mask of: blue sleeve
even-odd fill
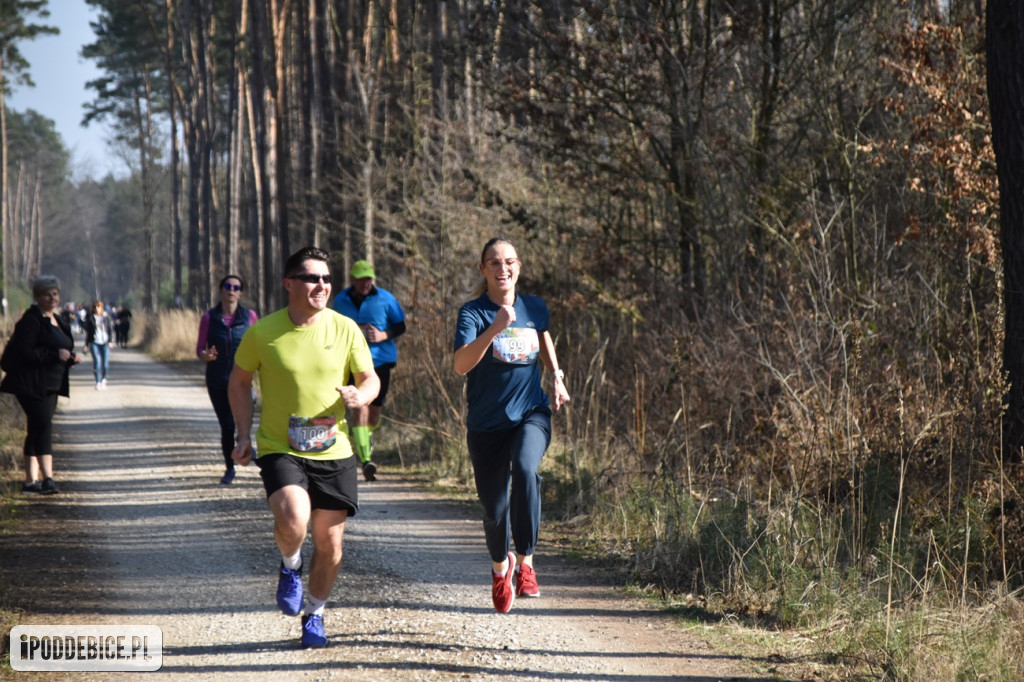
[[[517,305],[521,305],[521,311],[525,311],[525,318],[532,322],[532,326],[540,333],[544,332],[549,330],[550,316],[548,308],[544,300],[538,296],[524,295],[519,295]]]
[[[405,320],[405,314],[397,298],[389,294],[389,299],[387,313],[388,327],[403,321]]]
[[[455,334],[453,349],[454,351],[471,342],[479,336],[481,327],[478,313],[470,308],[468,304],[462,307],[459,312]]]
[[[543,318],[544,316],[543,324],[540,328],[541,333],[550,329],[550,311],[546,305],[542,300],[543,310]]]
[[[350,318],[355,319],[356,312],[346,294],[346,290],[343,290],[336,295],[332,305],[332,307],[336,312]]]

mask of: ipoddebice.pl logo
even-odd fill
[[[162,664],[162,632],[159,627],[146,625],[20,625],[12,627],[10,645],[10,666],[17,671],[158,671]]]

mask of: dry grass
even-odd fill
[[[151,313],[141,312],[134,314],[130,341],[138,345],[154,358],[165,361],[183,361],[195,359],[195,348],[201,314],[192,310],[167,310],[155,315]]]
[[[825,678],[855,676],[874,679],[1019,679],[1024,669],[1021,639],[1024,617],[1019,595],[1003,587],[998,561],[1022,533],[1000,534],[991,511],[1024,488],[1024,472],[1011,471],[1001,478],[991,456],[997,413],[998,358],[982,351],[1000,340],[992,327],[979,324],[942,339],[949,362],[935,362],[934,348],[918,346],[917,338],[960,326],[945,317],[956,313],[935,302],[883,327],[832,295],[817,301],[794,295],[747,316],[742,309],[693,322],[654,295],[642,299],[622,288],[624,304],[582,314],[580,299],[546,293],[573,403],[556,417],[554,438],[543,467],[548,521],[572,525],[570,551],[594,558],[612,558],[629,579],[671,605],[684,594],[700,601],[702,614],[725,615],[747,639],[745,655],[762,631],[786,633],[785,656]],[[427,305],[421,285],[419,307],[410,305],[410,340],[403,339],[379,445],[394,453],[397,465],[430,470],[464,489],[472,485],[462,426],[464,380],[451,370],[448,325],[455,311],[435,301]],[[193,360],[199,313],[176,310],[134,317],[132,343],[164,361]],[[904,288],[878,292],[872,309],[887,309],[905,297],[928,302],[927,294]],[[972,296],[970,280],[944,284]],[[658,325],[636,325],[637,315]]]
[[[18,477],[12,472],[20,472],[24,435],[24,416],[14,396],[0,392],[0,476],[0,514],[2,514],[7,502],[14,491],[14,485],[7,482]],[[4,346],[17,319],[11,319],[6,322],[0,322]]]

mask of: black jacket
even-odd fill
[[[97,329],[95,313],[89,312],[86,316],[83,326],[86,336],[85,345],[88,347],[94,342]],[[114,328],[112,319],[109,314],[104,314],[101,319],[101,323],[107,332],[107,343],[114,343]]]
[[[70,327],[57,315],[58,326],[51,325],[37,305],[32,305],[22,316],[16,324],[13,332],[4,349],[0,365],[6,375],[0,383],[0,391],[14,394],[40,398],[52,393],[57,393],[62,396],[69,397],[69,370],[74,360],[60,361],[59,350],[63,348],[74,354],[74,342]]]

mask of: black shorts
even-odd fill
[[[378,407],[382,407],[388,391],[390,383],[391,370],[395,367],[395,363],[388,363],[383,365],[374,367],[374,370],[378,377],[380,382],[380,390],[376,398],[370,404]],[[355,379],[349,381],[349,385],[355,385]]]
[[[274,453],[260,456],[256,460],[268,499],[273,493],[287,485],[298,485],[308,492],[312,509],[347,510],[350,517],[358,512],[357,480],[357,457],[353,456],[344,459],[322,460],[300,457],[289,454]]]

